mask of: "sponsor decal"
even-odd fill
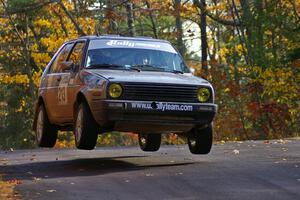
[[[132,47],[151,48],[159,48],[162,47],[158,44],[150,43],[141,42],[137,42],[125,40],[111,40],[106,43],[109,46],[119,46]]]
[[[169,111],[193,111],[193,107],[192,105],[178,104],[167,103],[161,102],[157,103],[153,102],[154,103],[148,103],[134,102],[130,104],[133,109],[139,109],[152,110]]]
[[[58,104],[61,105],[66,105],[68,103],[67,90],[68,85],[69,81],[69,76],[62,76],[62,78],[59,84],[58,89],[57,97],[58,99]]]
[[[121,46],[134,47],[135,45],[135,43],[133,42],[128,41],[124,40],[111,40],[105,44],[108,44],[106,45],[113,46]]]
[[[69,84],[73,85],[74,83],[74,78],[71,78],[69,82]]]

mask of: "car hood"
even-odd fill
[[[132,82],[143,83],[147,82],[152,83],[175,84],[194,85],[209,85],[209,82],[201,78],[194,76],[193,75],[188,73],[182,74],[178,74],[167,72],[139,71],[117,70],[103,70],[94,69],[88,71],[91,72],[99,76],[101,76],[107,79],[112,82]]]

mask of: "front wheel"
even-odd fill
[[[76,113],[74,130],[75,140],[76,147],[79,149],[90,150],[94,149],[95,146],[97,141],[98,133],[98,126],[92,115],[92,114],[87,103],[84,102],[79,105]]]
[[[190,152],[194,154],[208,154],[211,150],[212,145],[213,141],[213,133],[212,126],[210,123],[208,126],[202,129],[197,129],[195,128],[190,131],[188,135],[188,144]]]
[[[139,143],[141,150],[146,151],[155,152],[153,151],[158,151],[160,147],[161,143],[161,134],[139,134],[138,141],[139,139]]]
[[[46,110],[43,104],[41,104],[38,109],[36,127],[36,141],[39,147],[46,147],[50,148],[54,147],[55,144],[57,139],[57,133],[58,131],[56,127],[50,123],[47,115]]]

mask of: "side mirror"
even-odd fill
[[[63,72],[68,71],[69,71],[73,68],[74,64],[72,61],[65,61],[61,63],[61,67]]]

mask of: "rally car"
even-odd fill
[[[214,89],[208,81],[194,76],[186,65],[181,56],[171,44],[167,41],[148,38],[136,37],[106,36],[86,36],[64,43],[57,52],[46,67],[42,75],[36,106],[35,118],[33,126],[36,133],[36,139],[39,147],[53,147],[56,142],[58,130],[67,131],[74,130],[76,148],[89,150],[93,149],[97,142],[98,134],[114,131],[133,132],[138,134],[139,144],[143,151],[156,151],[160,148],[161,140],[161,134],[168,133],[174,133],[186,136],[191,154],[206,154],[210,152],[213,138],[212,123],[218,107],[214,102]]]

